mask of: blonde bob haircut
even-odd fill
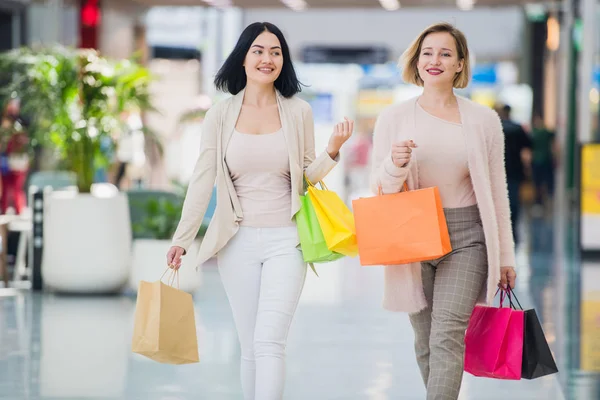
[[[423,41],[430,34],[444,32],[448,33],[454,38],[457,50],[458,59],[463,62],[463,68],[461,72],[457,73],[453,83],[454,88],[466,88],[470,79],[470,73],[469,52],[465,35],[459,30],[449,23],[439,23],[430,26],[423,31],[411,44],[407,50],[402,54],[399,65],[402,67],[402,77],[405,82],[419,86],[423,86],[424,82],[420,76],[417,66]]]

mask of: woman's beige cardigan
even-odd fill
[[[182,247],[187,251],[197,234],[205,214],[216,182],[217,199],[215,212],[203,239],[196,260],[197,267],[218,253],[236,233],[243,216],[239,200],[236,194],[225,159],[226,150],[241,110],[244,95],[243,91],[214,105],[207,113],[203,124],[200,153],[187,192],[180,221],[173,238],[172,245]],[[277,91],[277,102],[284,135],[289,155],[292,190],[290,220],[300,209],[299,195],[304,193],[303,175],[305,171],[310,182],[317,182],[323,179],[337,163],[325,151],[315,158],[314,122],[310,105],[297,97],[285,98]]]

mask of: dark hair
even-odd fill
[[[280,43],[283,57],[283,66],[280,74],[274,83],[275,88],[285,97],[288,98],[293,96],[301,91],[301,84],[298,79],[292,63],[288,45],[281,31],[273,24],[266,22],[257,22],[246,27],[240,36],[233,50],[224,63],[216,75],[214,82],[217,89],[228,92],[234,95],[238,93],[245,88],[247,81],[246,75],[243,65],[246,55],[255,39],[262,33],[266,31],[274,34],[278,39]]]

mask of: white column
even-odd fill
[[[244,28],[243,23],[243,11],[239,8],[230,8],[224,10],[222,14],[221,35],[221,54],[220,59],[221,63],[226,59],[233,49],[241,33]]]
[[[48,0],[50,10],[49,14],[51,27],[51,36],[53,41],[60,43],[62,36],[62,18],[63,0]]]
[[[218,45],[219,29],[219,11],[214,8],[206,8],[203,16],[205,21],[205,25],[206,29],[204,42],[202,45],[202,92],[207,95],[212,97],[216,92],[213,82],[214,81],[214,77],[220,66],[219,62],[219,58],[220,49]]]
[[[137,23],[144,18],[147,8],[142,5],[135,3],[122,2],[121,0],[105,0],[102,4],[102,21],[99,36],[99,48],[102,54],[108,57],[116,59],[123,59],[131,57],[135,50],[135,44],[134,29]]]
[[[561,23],[560,42],[558,53],[557,71],[558,82],[557,105],[556,103],[557,115],[556,127],[557,137],[560,147],[564,151],[567,136],[568,124],[570,77],[569,72],[571,61],[571,56],[572,34],[574,19],[572,9],[572,0],[565,0],[563,16]],[[565,159],[565,155],[561,153],[561,159]]]
[[[557,63],[558,70],[557,74],[558,78],[557,110],[556,135],[560,151],[559,160],[567,160],[567,141],[569,120],[570,98],[570,76],[572,33],[574,24],[573,7],[572,0],[565,0],[563,7],[563,17],[561,22],[560,43],[558,53],[559,60]],[[566,183],[565,168],[561,167],[556,169],[556,198],[554,204],[554,213],[558,216],[558,220],[554,237],[554,246],[557,258],[565,257],[565,248],[564,243],[567,233],[566,229],[569,225],[568,221],[569,217],[566,210],[570,209],[567,194],[565,190]]]
[[[592,128],[590,104],[590,92],[593,84],[592,77],[594,65],[594,57],[596,50],[596,33],[597,25],[596,20],[597,16],[596,7],[596,0],[582,0],[580,4],[583,26],[581,51],[579,63],[578,80],[579,78],[577,95],[578,101],[577,119],[578,123],[578,141],[581,143],[587,143],[591,141],[592,137]]]
[[[63,0],[48,0],[42,3],[34,3],[29,6],[27,11],[28,27],[28,35],[30,44],[37,45],[49,45],[57,43],[62,43],[62,18]]]

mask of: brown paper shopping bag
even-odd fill
[[[139,285],[136,305],[134,330],[132,342],[132,351],[145,356],[157,362],[171,364],[179,364],[196,363],[199,359],[193,303],[191,295],[172,286],[175,276],[178,272],[171,270],[171,284],[167,285],[160,280],[155,282],[141,281]]]

